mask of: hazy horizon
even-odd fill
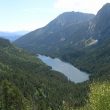
[[[110,0],[88,0],[82,0],[84,1],[78,0],[68,0],[70,1],[64,0],[49,0],[45,1],[41,0],[19,0],[19,2],[16,0],[6,1],[8,0],[1,0],[0,5],[0,10],[1,18],[0,22],[1,28],[0,26],[0,31],[7,32],[25,31],[31,31],[44,26],[49,22],[59,15],[60,14],[64,12],[74,11],[76,12],[80,12],[96,14],[99,9],[105,4],[109,2],[110,2]]]

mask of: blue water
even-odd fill
[[[68,63],[64,62],[57,58],[53,58],[42,55],[38,55],[38,58],[42,60],[46,65],[47,63],[47,65],[52,67],[52,71],[53,70],[63,73],[66,77],[67,76],[68,79],[76,83],[80,83],[85,81],[88,80],[89,80],[89,75],[86,73],[81,71],[72,65]]]

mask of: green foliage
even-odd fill
[[[90,86],[89,100],[86,106],[78,109],[76,110],[110,110],[110,82],[105,82],[107,81],[103,82],[93,82]]]
[[[92,110],[110,110],[110,83],[108,82],[104,82],[102,83],[94,83],[90,86],[91,90],[89,97],[90,97],[90,106]]]
[[[109,110],[110,94],[109,96],[110,90],[110,85],[109,81],[107,82],[102,83],[102,79],[100,82],[91,84],[89,97],[88,99],[89,86],[88,88],[89,83],[88,82],[80,84],[75,84],[70,81],[68,81],[66,77],[60,73],[51,70],[51,68],[42,63],[38,58],[25,52],[21,49],[15,47],[9,43],[6,47],[5,42],[4,40],[3,42],[3,46],[1,42],[0,47],[0,104],[1,110]],[[89,61],[95,60],[97,54],[93,54],[94,57],[90,57],[93,59],[89,59],[89,57],[85,57],[81,53],[80,55],[78,54],[83,52],[81,51],[76,51],[74,54],[74,52],[70,54],[63,54],[63,56],[60,56],[61,58],[71,62],[72,64],[74,60],[76,65],[77,66],[96,73],[95,71],[99,72],[99,74],[94,74],[94,77],[92,77],[92,80],[100,79],[102,78],[103,80],[107,79],[107,75],[109,75],[108,68],[109,67],[108,62],[104,62],[101,66],[101,68],[96,68],[98,64],[99,63],[95,62],[95,66],[96,66],[93,71],[92,69],[94,69],[89,67],[93,66],[93,62],[89,65]],[[105,70],[108,72],[103,75],[102,77],[101,73],[105,72],[101,70]],[[107,61],[105,56],[103,61]],[[101,56],[101,52],[97,53]],[[88,103],[85,102],[89,99]],[[91,50],[92,53],[95,50]],[[85,58],[82,61],[81,58]],[[86,58],[88,58],[87,62],[86,60],[85,62]],[[107,67],[103,66],[103,64],[107,66]],[[107,57],[110,54],[108,53]],[[70,52],[69,50],[68,48],[68,52]],[[108,46],[107,51],[109,48]]]
[[[17,88],[12,84],[6,80],[7,81],[3,81],[0,87],[1,88],[0,91],[1,92],[0,97],[0,103],[1,101],[0,106],[1,110],[25,110],[24,98],[18,88]]]
[[[5,102],[1,102],[5,105],[10,102],[8,101],[8,100],[13,97],[14,98],[10,103],[9,108],[11,109],[11,106],[15,107],[13,108],[12,109],[18,108],[16,107],[19,105],[18,109],[22,109],[23,106],[26,110],[34,110],[32,109],[39,110],[45,110],[49,109],[56,110],[60,109],[62,106],[62,102],[64,101],[69,104],[69,106],[73,107],[76,106],[81,106],[85,104],[86,100],[86,93],[88,89],[87,85],[85,84],[80,84],[76,85],[70,81],[68,81],[66,77],[62,74],[55,71],[52,71],[50,67],[47,66],[43,63],[36,57],[35,56],[25,52],[21,49],[15,47],[9,43],[9,45],[5,46],[5,39],[2,46],[2,42],[0,45],[0,78],[2,90],[6,91],[4,93],[9,95],[6,100]],[[16,103],[18,103],[18,104],[17,106]],[[7,88],[7,90],[4,89]],[[7,83],[2,83],[5,82]]]

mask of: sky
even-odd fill
[[[0,0],[0,31],[6,31],[10,32],[21,31],[31,31],[44,26],[47,24],[56,17],[60,14],[64,12],[72,11],[90,13],[96,14],[99,9],[106,3],[110,3],[110,0]]]

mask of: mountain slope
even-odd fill
[[[99,44],[109,37],[110,33],[109,26],[110,28],[110,13],[109,15],[110,7],[110,3],[107,3],[99,10],[96,16],[95,16],[88,14],[71,12],[69,13],[65,13],[61,15],[51,22],[46,26],[40,29],[34,31],[22,37],[14,42],[17,46],[24,48],[29,51],[36,53],[51,55],[53,54],[58,55],[66,50],[67,52],[72,50],[73,51],[78,51],[88,46],[93,46],[98,43]]]
[[[55,50],[57,50],[61,47],[59,46],[70,45],[68,44],[73,43],[75,42],[70,42],[72,38],[73,40],[74,38],[78,40],[75,36],[72,36],[78,29],[82,31],[81,32],[81,34],[77,35],[78,37],[82,36],[86,36],[82,29],[80,28],[84,26],[86,28],[88,24],[88,21],[94,17],[94,15],[90,14],[81,13],[77,12],[67,12],[62,14],[52,21],[46,26],[40,29],[38,29],[22,37],[14,42],[17,45],[33,52],[37,52],[41,53],[51,51],[55,46]],[[70,32],[70,36],[69,34]]]
[[[8,40],[0,39],[0,109],[5,110],[47,110],[51,108],[55,110],[62,107],[63,101],[70,104],[72,107],[84,105],[86,96],[87,89],[85,83],[84,85],[80,84],[76,85],[72,82],[68,81],[66,77],[60,73],[51,70],[51,68],[47,66],[43,63],[36,57],[25,52],[21,49],[14,47]]]
[[[89,34],[91,38],[87,41],[85,42],[87,43],[92,41],[91,39],[97,39],[97,43],[94,45],[89,46],[89,45],[84,48],[80,50],[70,51],[74,48],[69,48],[67,52],[65,49],[58,55],[62,58],[62,59],[72,63],[73,64],[79,68],[92,74],[92,77],[97,79],[100,80],[110,80],[109,75],[110,77],[110,70],[109,72],[110,64],[110,51],[109,53],[110,47],[110,16],[109,11],[110,13],[110,3],[108,3],[104,5],[94,18],[89,25],[88,31],[91,33]]]
[[[110,13],[109,15],[110,7],[110,3],[105,4],[101,9],[100,9],[95,17],[89,24],[89,30],[88,30],[93,38],[101,40],[101,39],[104,40],[104,38],[110,37],[109,36],[110,32],[109,27],[110,29]]]

